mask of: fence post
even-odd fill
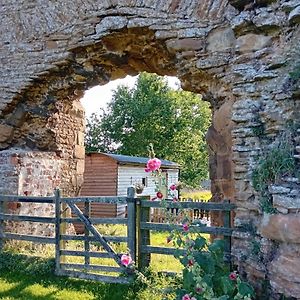
[[[142,207],[141,203],[143,199],[141,198],[138,203],[137,210],[137,221],[138,243],[138,268],[141,270],[149,266],[150,264],[151,258],[151,254],[145,253],[143,253],[143,246],[147,246],[150,245],[150,231],[146,229],[141,229],[141,222],[150,222],[150,208],[148,207]]]
[[[84,229],[85,238],[84,242],[85,258],[85,265],[87,265],[87,267],[90,263],[90,246],[89,235],[89,231],[87,227],[85,226],[84,225],[85,231]],[[91,205],[90,201],[85,201],[84,206],[84,213],[85,217],[89,218],[91,213]]]
[[[2,251],[4,246],[4,240],[3,235],[4,237],[4,230],[5,232],[4,228],[5,224],[4,226],[4,221],[0,219],[0,251]],[[4,214],[4,203],[1,199],[0,197],[0,216]]]
[[[136,251],[137,247],[136,244],[137,240],[136,231],[136,217],[137,219],[136,212],[136,202],[135,198],[136,196],[136,192],[134,187],[129,187],[127,190],[127,230],[128,246],[130,253],[131,257],[135,262],[137,257],[136,255]]]
[[[55,262],[56,266],[55,270],[56,274],[59,274],[60,270],[60,227],[61,219],[60,221],[61,215],[60,217],[61,211],[60,195],[60,191],[61,190],[57,189],[55,191]]]
[[[225,241],[224,250],[224,260],[226,264],[227,262],[231,271],[231,236],[224,236],[224,243]],[[227,211],[223,211],[223,226],[226,228],[231,228],[231,211],[229,210]],[[230,201],[228,200],[224,200],[224,203],[230,203]]]

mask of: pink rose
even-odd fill
[[[194,264],[194,260],[190,259],[189,258],[188,265],[189,266],[193,266]]]
[[[157,195],[156,193],[157,198],[162,199],[163,198],[163,194],[161,192],[157,192]]]
[[[187,232],[189,229],[189,225],[186,223],[182,225],[183,231]]]
[[[146,172],[150,172],[150,169],[149,168],[145,168],[144,171]]]
[[[153,172],[154,171],[158,170],[159,169],[161,165],[161,161],[159,159],[155,158],[151,159],[149,159],[148,163],[147,161],[147,165],[146,169],[148,169],[148,170]]]
[[[231,272],[229,275],[229,279],[233,281],[237,280],[237,274],[235,272]]]
[[[189,294],[185,294],[182,298],[182,300],[191,300],[190,295]]]
[[[195,290],[196,293],[202,293],[203,291],[204,290],[200,287],[196,287]]]
[[[121,257],[121,262],[123,265],[127,267],[129,265],[133,262],[131,256],[126,254],[123,254]]]
[[[175,191],[177,188],[176,184],[172,184],[170,187],[170,190]]]

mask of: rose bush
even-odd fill
[[[254,290],[247,282],[243,281],[236,272],[231,272],[229,265],[224,262],[224,241],[220,239],[216,239],[210,244],[207,243],[206,239],[194,230],[197,226],[206,226],[198,223],[194,224],[189,218],[181,209],[182,219],[182,230],[174,229],[167,238],[167,243],[173,242],[174,246],[178,249],[175,255],[183,265],[182,279],[180,284],[176,291],[177,300],[251,300],[254,296]],[[168,194],[166,198],[160,191],[161,183],[161,174],[160,165],[154,154],[153,148],[151,148],[150,159],[147,164],[146,171],[151,172],[156,184],[156,197],[151,200],[161,200],[161,207],[165,209],[165,215],[170,217],[169,224],[173,221],[166,208],[167,197],[174,201],[178,200],[175,194],[177,188],[176,184],[171,184],[168,189]],[[178,206],[180,211],[180,203]]]

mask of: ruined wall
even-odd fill
[[[61,184],[67,195],[75,195],[80,188],[83,170],[83,113],[76,103],[87,88],[142,71],[154,72],[160,75],[177,75],[181,81],[183,89],[202,94],[204,99],[211,102],[213,113],[213,123],[207,135],[209,148],[213,197],[215,202],[230,197],[237,205],[235,224],[246,232],[236,233],[233,245],[233,254],[241,274],[247,274],[259,290],[265,290],[265,295],[261,294],[259,299],[279,299],[281,293],[298,298],[300,283],[299,262],[300,241],[297,232],[300,187],[296,172],[299,167],[299,77],[291,75],[300,64],[300,4],[298,0],[221,0],[111,1],[75,1],[51,1],[27,2],[1,1],[0,50],[0,59],[3,66],[0,70],[0,149],[4,151],[0,174],[3,178],[14,177],[7,163],[11,158],[4,154],[15,148],[31,151],[52,152],[67,168],[62,171]],[[289,143],[291,157],[295,159],[293,169],[279,174],[264,187],[263,193],[254,188],[253,175],[261,163],[274,148]],[[9,188],[14,194],[17,182],[12,180]]]

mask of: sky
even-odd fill
[[[134,86],[138,76],[129,76],[129,75],[124,78],[111,81],[105,85],[93,87],[85,92],[84,96],[81,100],[82,105],[85,109],[86,117],[89,117],[93,113],[98,112],[100,108],[105,108],[107,104],[112,98],[112,92],[116,89],[118,85],[122,84],[131,88]],[[168,83],[171,88],[178,89],[180,86],[180,81],[175,77],[170,77],[166,76]]]

